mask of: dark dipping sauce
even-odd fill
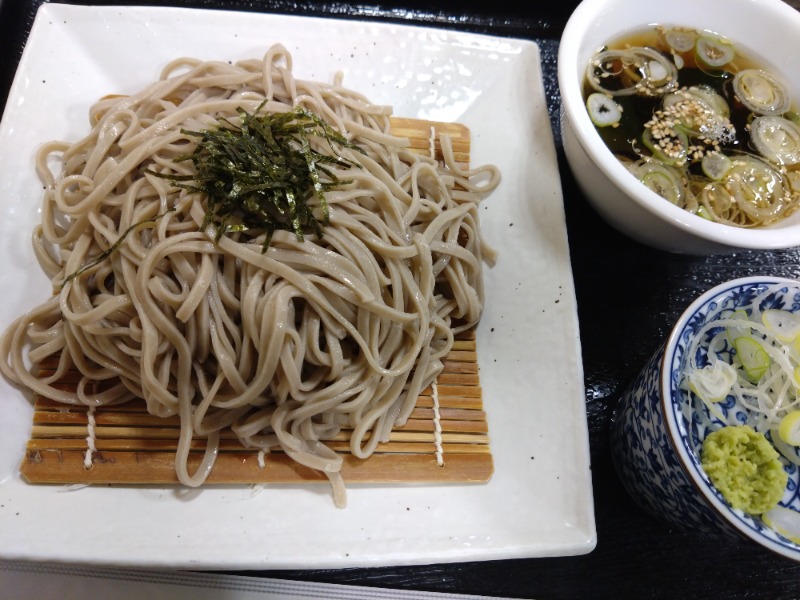
[[[786,86],[769,66],[742,53],[731,41],[715,34],[683,28],[660,26],[639,31],[612,41],[594,56],[584,80],[583,96],[597,130],[606,145],[643,183],[671,202],[705,219],[746,227],[769,224],[790,215],[800,204],[800,118]]]

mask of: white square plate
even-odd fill
[[[464,123],[471,128],[473,164],[495,162],[502,170],[504,181],[480,211],[486,240],[500,251],[498,265],[486,271],[486,311],[478,332],[479,363],[495,466],[494,478],[486,485],[349,486],[347,509],[335,509],[327,486],[271,486],[261,490],[244,487],[200,489],[109,487],[77,489],[26,485],[17,474],[33,413],[26,394],[1,382],[0,457],[0,558],[83,562],[108,565],[241,569],[377,566],[581,554],[593,550],[596,541],[578,324],[558,169],[542,82],[539,50],[535,42],[393,24],[220,11],[143,7],[81,7],[44,3],[38,12],[0,126],[0,196],[4,205],[0,227],[0,251],[5,258],[0,274],[0,327],[47,297],[50,283],[37,267],[29,237],[39,214],[41,188],[32,167],[36,146],[50,139],[77,140],[88,131],[88,109],[97,98],[109,93],[133,93],[158,77],[161,67],[177,56],[227,60],[262,56],[269,45],[281,41],[293,54],[297,77],[330,81],[340,69],[346,85],[381,103],[393,104],[395,115]]]

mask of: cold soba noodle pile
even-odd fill
[[[133,96],[104,98],[91,108],[92,133],[75,144],[52,142],[42,148],[36,162],[45,189],[42,220],[33,233],[36,253],[56,292],[53,297],[12,323],[2,338],[2,371],[10,379],[42,395],[64,403],[94,406],[118,404],[140,396],[154,416],[180,415],[181,430],[175,465],[181,484],[202,485],[214,464],[221,429],[230,426],[245,446],[259,450],[282,449],[297,462],[328,474],[340,505],[344,500],[340,457],[323,443],[345,426],[352,427],[351,452],[368,458],[396,423],[406,420],[420,392],[435,380],[456,333],[474,325],[482,313],[482,246],[476,206],[500,181],[495,166],[466,170],[457,165],[447,137],[441,139],[446,165],[411,151],[408,140],[389,134],[389,107],[374,105],[336,81],[332,85],[296,80],[292,73],[292,58],[284,47],[274,45],[263,59],[232,64],[181,59],[167,65],[160,80]],[[207,448],[199,468],[192,474],[187,463],[192,436],[207,438]],[[77,391],[63,391],[54,384],[71,368],[81,373]],[[35,374],[37,365],[49,357],[59,357],[55,373],[43,380]]]

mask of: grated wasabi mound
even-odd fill
[[[714,485],[732,506],[749,514],[759,515],[770,510],[778,504],[786,488],[788,477],[777,452],[763,434],[745,425],[724,427],[708,435],[703,443],[701,455],[702,466]]]

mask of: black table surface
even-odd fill
[[[680,313],[695,297],[714,284],[744,275],[775,275],[800,278],[800,249],[777,251],[744,251],[709,257],[684,256],[657,251],[631,241],[605,224],[578,190],[565,161],[558,128],[559,93],[555,75],[559,36],[578,0],[485,3],[474,0],[392,0],[375,4],[274,0],[169,1],[173,5],[378,20],[455,29],[533,40],[540,45],[545,88],[558,153],[580,327],[598,544],[593,552],[580,556],[396,567],[325,570],[241,572],[253,576],[417,590],[536,599],[587,598],[800,599],[800,565],[747,542],[725,543],[691,532],[676,530],[645,514],[623,490],[609,456],[608,427],[621,393],[664,339]],[[42,0],[0,0],[0,113],[36,10]],[[145,4],[149,2],[95,0],[84,4]],[[800,0],[787,1],[800,10]]]

